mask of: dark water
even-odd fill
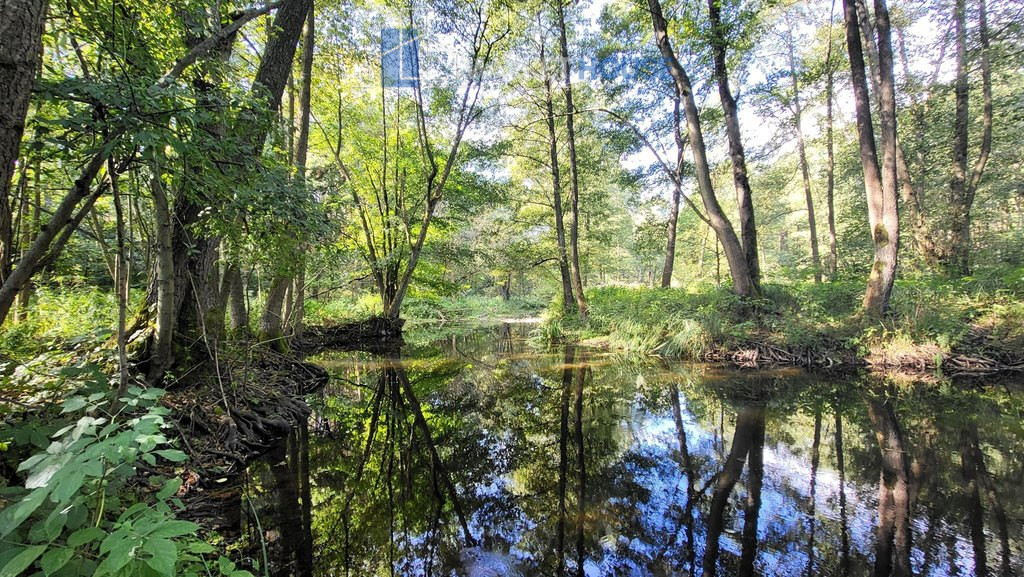
[[[543,352],[526,345],[527,327],[506,325],[406,347],[388,359],[365,353],[325,353],[317,358],[334,376],[324,392],[310,401],[315,410],[308,425],[249,471],[243,504],[251,554],[280,575],[891,575],[1024,575],[1024,472],[1021,392],[1010,386],[917,385],[881,379],[811,376],[795,370],[740,372],[572,348]]]

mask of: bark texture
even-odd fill
[[[14,252],[13,210],[10,192],[31,96],[32,87],[41,62],[42,50],[41,42],[47,6],[46,0],[0,0],[0,283],[5,282],[11,271]],[[4,315],[0,313],[0,324]]]

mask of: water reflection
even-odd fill
[[[618,356],[577,347],[547,353],[528,348],[522,327],[506,326],[499,331],[454,334],[434,344],[405,347],[401,356],[347,352],[321,356],[335,378],[314,404],[310,425],[251,470],[246,495],[253,555],[259,557],[264,541],[274,575],[1009,575],[1021,573],[1022,486],[1021,420],[1009,410],[1020,406],[1021,395],[1006,387],[972,391],[956,387],[898,388],[886,383],[825,379],[791,371],[742,373]]]

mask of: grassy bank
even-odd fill
[[[549,340],[575,340],[633,352],[655,353],[672,358],[699,360],[729,356],[758,347],[762,353],[811,359],[807,364],[825,364],[844,359],[858,359],[874,365],[933,367],[961,355],[1007,363],[1020,362],[1024,345],[1024,306],[1020,298],[1021,281],[992,283],[974,279],[951,282],[945,279],[917,279],[899,281],[894,292],[891,313],[882,320],[866,320],[858,313],[864,285],[859,282],[810,283],[764,286],[762,299],[743,300],[724,288],[695,292],[679,289],[604,287],[587,291],[591,317],[584,324],[574,317],[561,317],[559,303],[552,304],[541,333]]]

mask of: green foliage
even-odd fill
[[[42,449],[20,463],[16,469],[24,478],[23,484],[3,489],[4,508],[0,513],[0,575],[7,577],[37,571],[42,575],[144,575],[163,576],[208,574],[202,556],[214,552],[211,546],[195,537],[199,527],[193,523],[176,519],[174,511],[183,505],[175,496],[182,482],[177,478],[148,477],[148,487],[140,486],[137,466],[184,462],[186,455],[173,447],[163,432],[169,411],[158,404],[165,391],[132,387],[113,414],[111,397],[95,385],[63,400],[59,420],[68,423],[45,438],[38,433],[46,429],[33,421],[4,431],[8,453],[17,455],[32,446]],[[223,570],[226,565],[219,564],[220,574],[235,577],[252,577],[247,571]]]
[[[110,336],[115,328],[117,315],[116,298],[112,290],[86,286],[44,286],[34,290],[33,303],[25,318],[17,322],[9,322],[0,333],[0,350],[16,358],[25,358],[56,347],[70,346],[87,341],[100,341]],[[129,309],[134,310],[144,296],[140,291],[133,291]]]
[[[858,316],[864,284],[856,282],[765,284],[762,298],[746,301],[725,289],[692,292],[682,289],[659,289],[628,287],[603,287],[587,291],[592,313],[586,326],[558,316],[560,304],[553,305],[538,337],[549,342],[598,337],[611,348],[697,360],[716,348],[730,349],[752,339],[790,350],[826,350],[857,349],[863,355],[878,347],[889,352],[916,352],[928,347],[948,354],[975,335],[972,345],[997,355],[1009,354],[1024,347],[1024,307],[1014,292],[1003,289],[992,290],[989,281],[970,278],[955,283],[943,278],[922,277],[899,280],[894,292],[890,314],[881,321],[870,322]]]

